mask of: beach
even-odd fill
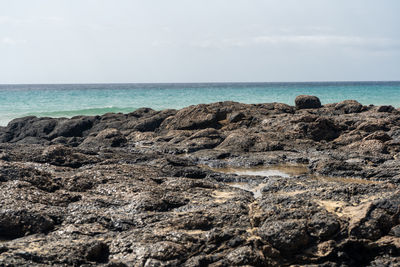
[[[73,265],[130,266],[340,266],[397,266],[400,262],[400,112],[395,105],[372,105],[354,100],[333,102],[310,95],[294,96],[289,103],[268,102],[249,104],[230,101],[193,105],[182,108],[141,108],[121,113],[63,118],[29,116],[12,120],[0,130],[0,262],[6,266],[69,266]]]

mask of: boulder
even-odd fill
[[[270,222],[266,223],[261,227],[259,232],[260,236],[273,246],[282,252],[290,254],[298,251],[304,248],[309,242],[310,238],[307,232],[306,222],[302,220],[285,220],[287,221],[276,222],[278,221]]]
[[[314,122],[310,123],[308,130],[308,132],[313,140],[315,141],[319,141],[324,140],[330,141],[336,138],[340,135],[340,131],[333,121],[329,119],[325,118],[319,118]]]
[[[150,117],[141,118],[136,121],[135,121],[129,125],[128,126],[127,128],[131,128],[137,131],[144,132],[151,132],[156,130],[166,118],[175,115],[176,111],[174,110],[165,110],[158,113],[157,113]]]
[[[331,141],[340,136],[340,130],[333,120],[325,117],[316,117],[318,118],[312,117],[306,117],[302,118],[305,122],[301,122],[296,124],[296,130],[300,135],[302,137],[307,137],[315,141],[320,141],[322,140]],[[298,121],[291,121],[295,123]]]
[[[57,119],[47,118],[38,118],[33,116],[29,116],[12,120],[5,129],[0,141],[1,142],[16,142],[21,141],[27,138],[30,138],[28,143],[42,143],[43,139],[47,139],[47,135],[55,128],[58,122]]]
[[[321,103],[318,97],[309,95],[298,95],[295,100],[295,104],[297,109],[308,109],[319,108],[321,107]]]
[[[379,106],[377,110],[377,112],[386,112],[390,113],[394,111],[396,109],[393,106],[389,105],[382,105],[384,106]]]
[[[92,117],[78,116],[80,117],[76,117],[69,119],[65,120],[59,123],[49,135],[49,138],[52,139],[62,136],[65,137],[79,137],[83,136],[83,133],[88,130],[92,127],[96,119],[96,117]]]
[[[228,114],[238,113],[243,112],[244,117],[240,114],[238,118],[232,117],[233,121],[239,121],[248,118],[248,114],[250,114],[257,110],[255,105],[248,105],[230,101],[223,102],[219,102],[210,104],[203,104],[191,106],[181,109],[174,115],[164,120],[160,126],[160,130],[196,130],[209,128],[220,129],[229,122]]]
[[[100,263],[104,263],[108,261],[109,255],[110,253],[108,245],[102,242],[96,242],[92,244],[91,244],[87,247],[85,255],[87,260]]]
[[[35,161],[48,163],[57,166],[65,166],[74,168],[78,168],[83,165],[95,162],[93,156],[91,156],[77,152],[68,147],[61,144],[54,144],[56,145],[51,145],[47,147],[43,150],[42,155]]]
[[[253,147],[256,142],[256,137],[251,135],[249,135],[249,133],[245,131],[236,131],[227,136],[225,139],[216,149],[220,150],[241,151],[241,152],[245,151],[249,151],[250,148]]]
[[[218,121],[226,118],[226,113],[211,109],[209,105],[198,105],[196,106],[192,106],[183,109],[177,112],[176,115],[167,119],[161,124],[160,128],[164,129],[173,130],[193,130],[211,128],[218,128],[219,126]]]
[[[344,114],[357,113],[361,112],[363,107],[360,103],[354,100],[346,100],[336,104],[334,107],[335,110],[339,111]]]
[[[96,134],[92,134],[85,139],[80,145],[80,147],[92,148],[109,147],[117,147],[121,146],[127,142],[126,138],[121,134],[121,132],[116,129],[106,129]]]
[[[324,240],[330,237],[340,230],[340,224],[338,220],[332,214],[328,213],[324,213],[320,212],[313,215],[308,223],[308,231],[311,236],[316,237],[322,240]]]

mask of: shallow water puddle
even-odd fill
[[[248,168],[226,167],[228,168],[210,168],[214,171],[229,174],[243,175],[252,176],[271,177],[275,177],[290,178],[297,175],[301,175],[306,173],[309,171],[305,165],[276,165],[274,166],[264,166]],[[257,180],[253,180],[253,182],[227,182],[226,184],[230,186],[251,192],[256,199],[262,196],[262,190],[268,183],[253,183]]]
[[[292,165],[288,164],[286,165],[264,166],[248,168],[229,167],[223,168],[209,168],[214,171],[229,174],[233,174],[247,176],[274,177],[289,178],[310,173],[306,165]],[[259,183],[263,180],[257,179],[250,179],[252,180],[244,181],[226,182],[227,185],[251,192],[256,199],[262,196],[262,190],[268,183]],[[345,177],[336,177],[317,175],[309,175],[310,178],[315,181],[336,183],[361,184],[378,184],[383,182],[373,181],[357,178]],[[285,192],[285,194],[294,195],[305,192],[302,191],[298,191],[294,192]],[[224,197],[218,196],[219,200],[222,201],[228,197],[224,196]]]
[[[256,176],[263,176],[267,177],[274,176],[278,176],[286,178],[291,178],[289,177],[293,176],[305,174],[309,171],[305,165],[277,165],[273,166],[264,166],[248,168],[238,168],[234,167],[218,168],[211,168],[213,171],[231,174],[243,175]]]
[[[274,166],[264,166],[248,168],[238,168],[234,167],[220,168],[210,168],[214,171],[230,174],[244,175],[253,176],[260,176],[267,177],[276,176],[285,178],[289,178],[293,176],[303,175],[309,173],[306,165],[278,165]],[[343,183],[366,184],[381,184],[381,181],[373,181],[359,178],[349,177],[339,177],[320,175],[310,175],[310,178],[317,181],[328,182]]]

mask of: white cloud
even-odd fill
[[[218,40],[214,39],[206,39],[195,42],[190,42],[189,45],[193,47],[204,48],[217,48],[221,49],[227,47],[241,47],[248,46],[247,41],[245,40],[236,39],[230,38],[227,38]]]
[[[8,45],[13,45],[22,44],[27,42],[26,40],[22,40],[16,39],[9,37],[5,37],[0,40],[1,42],[2,43]]]
[[[386,38],[368,38],[356,36],[325,35],[292,35],[290,36],[262,36],[254,37],[251,42],[257,45],[263,45],[267,44],[272,45],[282,45],[289,44],[307,46],[325,46],[348,47],[352,47],[376,50],[395,49],[400,48],[400,41],[392,39]]]
[[[47,22],[52,22],[54,23],[63,22],[66,20],[62,17],[55,16],[51,16],[49,17],[39,17],[38,20],[41,20]]]
[[[258,36],[253,38],[252,42],[256,44],[306,44],[327,45],[361,45],[369,41],[360,37],[337,36],[323,35],[290,35],[288,36]]]
[[[25,19],[21,19],[8,16],[0,16],[0,24],[28,24],[33,22],[33,20],[29,18]]]
[[[5,16],[0,16],[0,24],[24,25],[29,25],[33,23],[46,23],[44,24],[50,23],[54,23],[52,24],[58,23],[62,23],[66,20],[62,17],[55,16],[35,17],[19,18],[15,17]]]
[[[169,47],[176,46],[176,43],[172,42],[173,41],[161,40],[155,40],[151,42],[151,46],[154,47]]]
[[[324,46],[347,47],[351,47],[375,50],[385,50],[400,49],[400,41],[387,38],[368,38],[356,36],[332,35],[262,35],[248,38],[241,38],[207,39],[189,43],[189,45],[200,48],[213,48],[240,47],[263,46],[280,46],[284,45],[311,46]]]

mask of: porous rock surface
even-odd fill
[[[296,108],[300,109],[319,108],[321,107],[321,103],[319,98],[315,96],[305,95],[300,95],[296,97],[295,102]]]
[[[249,104],[226,102],[192,106],[179,110],[156,111],[146,107],[127,114],[107,114],[100,116],[66,118],[45,118],[27,117],[14,120],[0,130],[0,266],[271,266],[400,266],[400,112],[392,107],[364,106],[353,100],[321,106],[295,107],[279,103]],[[248,168],[262,166],[284,166],[303,167],[303,172],[293,172],[290,177],[278,176],[255,176],[230,174],[214,168]],[[233,181],[258,189],[259,194],[232,186]]]

